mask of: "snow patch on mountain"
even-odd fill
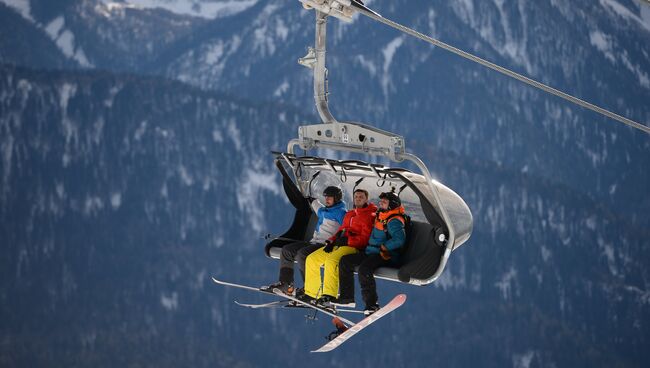
[[[269,171],[262,171],[261,165],[256,165],[258,169],[249,168],[245,170],[239,183],[239,190],[237,194],[237,200],[239,208],[245,215],[247,225],[252,229],[255,234],[261,234],[265,229],[267,221],[264,209],[266,207],[260,204],[263,203],[262,192],[266,191],[278,196],[282,195],[282,190],[276,179],[275,174]]]
[[[280,86],[277,87],[273,94],[276,97],[280,97],[288,91],[290,86],[289,82],[285,79]]]
[[[509,19],[508,13],[504,8],[504,0],[495,0],[495,3],[500,14],[501,24],[503,30],[505,34],[505,43],[500,47],[495,48],[503,55],[505,55],[519,64],[524,66],[529,74],[533,72],[533,67],[531,62],[529,61],[526,50],[527,38],[526,13],[523,8],[522,1],[518,2],[520,17],[516,19],[523,24],[523,36],[518,39],[517,37],[513,35]],[[493,46],[497,44],[496,42],[492,42]]]
[[[363,55],[356,55],[354,59],[354,60],[360,64],[360,66],[368,72],[370,76],[374,77],[377,73],[377,68],[373,61],[365,58]]]
[[[401,36],[396,38],[391,41],[382,49],[382,53],[384,57],[383,72],[381,83],[383,91],[385,96],[388,96],[388,89],[390,82],[390,73],[388,73],[393,59],[396,52],[402,45],[404,41],[403,37]]]
[[[459,17],[464,23],[468,23],[472,22],[474,15],[474,5],[472,0],[459,0],[459,1],[451,3],[452,8]]]
[[[625,288],[627,291],[633,293],[637,298],[639,302],[643,305],[650,304],[650,292],[641,289],[635,286],[626,285]]]
[[[228,134],[231,139],[235,145],[237,151],[241,151],[243,145],[240,131],[239,130],[235,121],[231,120],[228,124],[227,128]]]
[[[615,250],[612,244],[608,242],[600,236],[598,236],[597,241],[598,246],[601,251],[601,254],[606,258],[609,270],[612,275],[615,276],[619,274],[617,269],[616,264]]]
[[[188,186],[192,186],[194,182],[193,178],[185,166],[181,164],[178,169],[179,173],[179,174],[184,185]]]
[[[640,4],[640,15],[643,22],[647,27],[650,27],[650,5]]]
[[[590,33],[590,43],[594,46],[605,55],[605,57],[613,63],[615,63],[616,60],[614,56],[613,51],[612,38],[606,35],[602,32],[597,30]]]
[[[12,165],[13,161],[14,141],[14,137],[10,134],[9,134],[2,138],[0,145],[0,152],[2,152],[2,169],[3,173],[2,190],[2,201],[5,202],[7,194],[11,193],[10,192],[10,181]],[[3,132],[7,129],[1,126]]]
[[[146,132],[147,130],[148,122],[149,121],[145,120],[141,122],[139,126],[134,133],[134,138],[136,141],[140,141],[142,137]]]
[[[257,0],[229,0],[225,1],[221,0],[204,1],[170,0],[127,0],[122,3],[117,3],[113,1],[102,0],[111,9],[119,9],[122,7],[134,7],[142,9],[149,9],[160,8],[178,14],[209,19],[213,19],[233,15],[243,11],[251,7],[257,3]]]
[[[116,15],[120,16],[124,16],[125,9],[138,9],[138,7],[134,5],[125,3],[108,1],[104,0],[104,2],[98,3],[95,7],[95,11],[100,14],[108,18]]]
[[[12,8],[20,14],[24,18],[32,22],[35,22],[31,15],[31,11],[30,0],[0,0],[0,3],[3,3],[8,6]]]
[[[635,75],[638,80],[640,85],[646,88],[650,88],[650,76],[644,71],[640,65],[631,63],[627,50],[615,50],[616,48],[613,38],[605,34],[599,30],[595,30],[590,33],[590,43],[603,53],[606,59],[610,61],[611,63],[616,65],[618,61],[626,68]]]
[[[215,143],[222,143],[223,141],[223,137],[220,130],[216,129],[215,128],[212,132],[212,138]]]
[[[91,68],[93,66],[88,60],[82,48],[75,46],[75,36],[71,31],[65,28],[65,20],[62,16],[58,16],[47,25],[45,27],[46,32],[65,56],[78,62],[82,67]]]
[[[430,9],[428,13],[428,23],[430,35],[433,37],[437,36],[436,26],[435,21],[436,23],[436,13],[434,9]]]
[[[163,307],[164,308],[169,311],[173,311],[177,309],[178,307],[178,296],[177,292],[173,292],[169,295],[165,294],[161,294],[160,301],[160,302]]]
[[[382,51],[384,58],[384,63],[383,68],[384,72],[388,71],[392,62],[392,60],[398,48],[402,45],[404,41],[403,37],[400,36],[392,40]]]
[[[109,96],[105,99],[104,104],[107,108],[111,108],[113,105],[114,99],[116,95],[120,92],[121,88],[121,86],[113,86],[109,91]]]
[[[110,200],[111,206],[114,210],[118,209],[121,205],[122,201],[122,194],[119,192],[115,192],[110,195]]]
[[[513,355],[512,361],[513,365],[514,368],[530,368],[536,353],[535,351],[530,350],[525,353],[521,354],[517,354]]]
[[[220,60],[223,55],[224,51],[224,45],[223,41],[219,40],[214,44],[209,46],[207,52],[205,56],[205,61],[206,63],[211,65],[215,64]]]
[[[516,282],[517,274],[517,270],[512,266],[509,271],[502,275],[501,279],[495,283],[495,286],[501,291],[503,299],[508,300],[512,298],[513,294],[514,285]]]
[[[172,76],[183,82],[204,87],[209,88],[209,83],[217,83],[221,77],[229,59],[241,46],[242,40],[239,36],[235,35],[229,40],[225,40],[218,39],[205,44],[198,49],[194,49],[190,50],[179,58],[175,63],[174,70],[177,68],[186,72]]]
[[[509,16],[509,11],[504,8],[505,3],[504,0],[493,0],[499,15],[499,23],[492,22],[487,18],[478,14],[474,5],[473,0],[463,0],[452,3],[451,7],[458,17],[478,33],[482,39],[486,41],[493,49],[501,55],[510,59],[525,68],[528,74],[533,74],[534,70],[533,65],[529,59],[526,46],[528,42],[526,19],[526,12],[524,8],[524,2],[518,1],[519,14],[520,16],[513,19]],[[521,23],[522,34],[518,36],[513,30],[513,27],[520,26],[514,22]]]
[[[64,115],[67,111],[70,98],[75,96],[77,88],[75,84],[68,83],[64,83],[61,87],[59,91],[59,104]]]
[[[650,22],[648,22],[648,15],[649,17],[647,8],[645,14],[641,11],[642,18],[633,13],[627,8],[618,2],[614,0],[600,0],[600,4],[607,9],[630,22],[636,23],[640,26],[650,32]]]
[[[650,88],[650,78],[646,72],[637,64],[633,64],[630,60],[629,55],[627,51],[623,51],[620,55],[620,59],[623,65],[634,74],[635,74],[639,82],[643,87]]]
[[[275,53],[276,49],[275,37],[277,37],[284,40],[288,34],[288,30],[281,19],[277,18],[274,21],[270,20],[270,16],[279,8],[275,5],[268,5],[262,12],[255,22],[254,27],[253,49],[258,52],[259,52],[262,57],[270,56]],[[275,21],[275,25],[271,24]]]
[[[100,198],[96,196],[87,196],[84,203],[83,213],[85,216],[89,216],[97,214],[100,211],[104,208],[104,204],[101,198]]]
[[[540,248],[541,255],[544,262],[547,263],[550,258],[552,254],[550,249],[547,247],[543,245]]]
[[[71,160],[70,151],[70,145],[74,138],[75,143],[79,141],[78,134],[78,127],[68,118],[67,113],[68,105],[71,98],[74,97],[77,91],[77,87],[75,84],[65,83],[59,88],[59,104],[61,108],[61,112],[62,116],[61,121],[62,127],[65,137],[65,151],[62,160],[63,166],[67,167]]]
[[[456,266],[453,268],[448,268],[433,285],[444,290],[454,289],[461,289],[469,286],[470,289],[478,292],[481,288],[481,283],[480,276],[476,277],[470,276],[469,285],[468,284],[468,280],[467,263],[463,255],[455,258]]]

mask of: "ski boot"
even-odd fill
[[[264,286],[260,287],[260,290],[266,292],[273,293],[274,288],[279,290],[285,294],[290,296],[294,296],[295,290],[293,283],[287,283],[280,281],[276,282],[267,286]]]

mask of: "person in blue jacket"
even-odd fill
[[[325,241],[331,237],[337,232],[343,221],[346,212],[346,203],[342,200],[343,196],[343,192],[339,187],[333,186],[329,186],[324,189],[323,195],[325,204],[323,207],[316,199],[311,201],[312,208],[317,215],[318,219],[312,238],[308,241],[298,241],[286,244],[282,248],[280,260],[280,265],[279,280],[269,285],[260,287],[261,291],[273,292],[273,289],[278,289],[283,292],[290,295],[295,295],[300,292],[294,286],[294,261],[298,262],[297,263],[304,282],[305,274],[305,264],[307,256],[324,246]]]
[[[354,284],[353,275],[355,267],[359,265],[358,276],[362,291],[362,296],[365,304],[364,315],[370,315],[379,309],[378,298],[374,276],[374,269],[385,266],[399,266],[401,251],[406,239],[405,226],[406,222],[405,211],[398,196],[392,192],[384,192],[379,197],[379,209],[376,215],[374,226],[370,236],[369,243],[364,252],[341,257],[339,269],[340,291],[339,300],[344,301],[354,300]]]

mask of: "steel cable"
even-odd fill
[[[353,1],[352,3],[357,11],[367,16],[391,27],[451,52],[462,57],[477,63],[527,84],[544,91],[601,114],[617,121],[644,132],[650,134],[650,127],[644,125],[578,98],[542,83],[522,75],[476,56],[409,28],[386,18]]]

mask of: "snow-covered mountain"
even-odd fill
[[[303,325],[300,315],[244,311],[231,304],[233,298],[260,299],[256,296],[216,288],[208,279],[211,274],[254,284],[275,278],[276,264],[264,259],[259,235],[265,230],[281,231],[292,217],[266,153],[291,133],[294,123],[305,118],[292,109],[248,102],[162,80],[97,73],[47,73],[3,67],[1,75],[2,187],[0,233],[8,246],[2,257],[2,334],[9,347],[4,356],[9,365],[41,364],[46,359],[70,365],[163,364],[228,365],[235,361],[256,366],[286,364],[286,357],[274,354],[280,347],[299,357],[321,340],[313,335],[328,329],[327,320],[315,326]],[[454,254],[445,276],[433,286],[421,289],[380,282],[382,297],[402,290],[410,294],[407,306],[372,334],[363,335],[333,360],[361,366],[392,365],[430,361],[453,366],[468,366],[467,355],[491,356],[488,366],[503,366],[521,360],[545,366],[573,364],[633,366],[644,360],[648,316],[646,229],[639,229],[583,194],[541,178],[450,155],[436,165],[435,174],[446,177],[473,209],[476,221],[472,242]],[[358,353],[359,346],[377,346],[387,339],[400,348],[367,355]],[[143,351],[130,351],[132,345],[143,346]],[[259,135],[258,126],[270,127]]]
[[[164,9],[173,13],[211,19],[234,15],[254,5],[258,0],[166,0],[128,0],[122,1],[102,0],[106,5],[109,11],[116,9],[130,8],[139,9]]]
[[[289,123],[300,119],[295,109],[249,102],[220,94],[202,92],[176,82],[102,73],[65,74],[0,67],[1,151],[0,236],[3,240],[0,332],[7,344],[0,355],[3,366],[43,365],[47,361],[65,365],[98,365],[180,365],[218,361],[221,366],[231,366],[232,360],[247,361],[224,347],[212,349],[213,340],[223,343],[222,328],[228,321],[225,298],[208,287],[208,277],[215,272],[235,273],[249,264],[264,262],[258,238],[268,228],[287,226],[288,218],[268,218],[264,211],[286,202],[280,198],[281,186],[268,162],[268,150],[291,131]],[[276,127],[262,136],[248,133],[267,121],[274,121]],[[255,253],[255,262],[247,263],[241,255]],[[131,352],[134,346],[142,346],[144,350]],[[206,334],[204,341],[192,333]],[[157,350],[165,344],[168,354]],[[184,346],[182,354],[174,346]],[[81,347],[88,355],[78,355]]]
[[[0,362],[4,366],[80,365],[223,366],[331,365],[380,366],[542,366],[643,366],[647,360],[650,276],[648,271],[650,142],[647,136],[404,36],[362,17],[347,26],[331,19],[328,59],[332,108],[338,118],[359,120],[404,134],[408,148],[424,159],[435,175],[464,197],[474,214],[474,232],[468,244],[455,252],[442,279],[425,289],[380,282],[380,297],[406,291],[410,301],[399,311],[331,356],[315,356],[304,353],[321,342],[329,321],[304,325],[301,313],[239,310],[231,301],[263,299],[210,284],[210,274],[254,285],[274,279],[278,264],[263,258],[261,233],[283,231],[292,217],[267,151],[283,149],[300,123],[314,121],[310,72],[295,63],[313,42],[313,13],[302,10],[297,1],[205,1],[199,1],[0,0],[0,129],[0,237],[5,245],[0,268]],[[385,16],[639,121],[650,123],[650,19],[647,4],[630,0],[506,2],[500,1],[421,2],[376,0],[367,2]]]
[[[350,26],[331,19],[329,53],[331,100],[335,114],[342,119],[362,120],[387,129],[404,132],[418,131],[416,144],[431,144],[459,154],[492,161],[515,170],[536,172],[602,200],[624,213],[632,206],[637,211],[650,206],[650,199],[631,195],[639,182],[650,182],[644,160],[627,159],[646,156],[648,145],[644,135],[619,125],[608,119],[548,95],[382,26],[365,18],[357,18]],[[32,18],[74,62],[89,67],[161,75],[208,89],[223,90],[253,99],[282,101],[313,112],[310,73],[295,62],[313,42],[313,13],[303,10],[293,1],[204,2],[192,12],[184,11],[187,1],[135,1],[113,2],[94,0],[67,1],[56,6],[44,1],[7,1],[32,5],[15,8],[27,18]],[[473,1],[420,3],[410,1],[372,2],[372,6],[384,15],[454,45],[643,123],[650,123],[646,100],[650,100],[650,12],[648,4],[636,0],[479,2]],[[233,16],[210,16],[209,6],[232,9]]]
[[[334,113],[341,118],[367,121],[389,130],[418,133],[419,144],[430,144],[463,155],[490,160],[513,169],[536,172],[615,204],[624,203],[623,209],[640,204],[636,210],[650,206],[646,199],[633,198],[617,188],[635,186],[642,174],[642,182],[649,182],[645,160],[630,160],[626,157],[647,157],[647,137],[592,113],[514,81],[365,19],[359,19],[351,25],[331,21],[329,55],[331,99]],[[646,22],[614,0],[598,2],[587,1],[566,5],[556,2],[461,2],[421,4],[406,1],[374,2],[373,6],[387,16],[467,50],[644,123],[650,122],[646,100],[650,100],[650,86],[647,82],[650,68],[650,33]],[[310,76],[307,70],[296,66],[295,61],[313,41],[313,14],[278,2],[269,1],[228,20],[221,20],[205,26],[210,31],[196,32],[178,43],[155,67],[168,76],[205,88],[227,89],[242,95],[274,99],[311,108]],[[591,189],[583,185],[588,179],[597,179]],[[627,3],[630,8],[640,12],[640,3]],[[619,175],[621,166],[633,175]]]

